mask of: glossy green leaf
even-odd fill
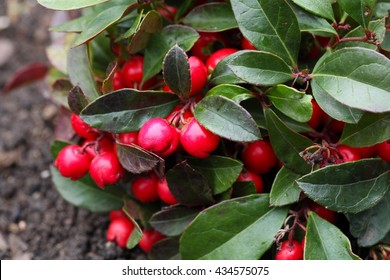
[[[273,1],[265,0],[231,0],[232,8],[240,30],[245,37],[259,50],[273,53],[281,58],[288,64],[293,66],[297,64],[297,60],[300,43],[300,32],[298,22],[294,13],[290,6],[283,0],[277,0]]]
[[[302,8],[314,14],[322,17],[328,19],[333,22],[335,19],[333,12],[332,4],[332,0],[292,0],[293,2]]]
[[[269,194],[258,194],[234,199],[226,200],[207,209],[201,212],[185,231],[180,241],[180,251],[183,259],[223,259],[227,260],[238,259],[247,260],[251,259],[255,260],[260,258],[271,246],[275,235],[282,225],[287,214],[287,208],[269,208]]]
[[[201,6],[197,6],[188,13],[183,20],[183,23],[192,27],[197,30],[201,31],[216,32],[237,28],[237,23],[230,5],[226,3],[209,3]]]
[[[358,213],[374,206],[382,199],[388,190],[390,185],[390,165],[379,159],[367,159],[358,161],[332,165],[319,169],[297,180],[298,185],[308,197],[320,204],[332,210],[347,213]]]
[[[339,141],[344,144],[355,147],[362,147],[371,146],[385,141],[390,138],[390,113],[383,114],[379,114],[365,113],[361,119],[358,124],[347,124],[344,128],[343,132]]]
[[[190,67],[188,62],[188,58],[184,50],[177,45],[176,45],[170,49],[166,55],[163,62],[163,73],[165,82],[172,91],[182,98],[188,98],[190,94],[191,90],[191,84]]]
[[[377,113],[390,111],[390,73],[388,69],[390,69],[390,60],[384,56],[370,49],[355,47],[357,48],[344,48],[334,52],[321,61],[321,64],[317,66],[313,72],[313,80],[319,87],[341,103],[350,107]]]
[[[279,171],[276,176],[274,180],[271,188],[270,197],[270,204],[273,206],[282,206],[291,204],[297,202],[299,198],[301,191],[298,186],[298,185],[295,181],[302,176],[295,173],[283,166]]]
[[[260,132],[255,122],[250,114],[241,106],[228,98],[221,96],[208,96],[203,99],[196,105],[194,115],[200,124],[212,132],[222,137],[233,141],[248,142],[259,140],[261,136]]]
[[[206,96],[218,95],[226,97],[238,103],[245,100],[249,99],[254,98],[254,96],[252,92],[245,88],[237,85],[227,84],[223,84],[211,88],[207,93]]]
[[[348,239],[337,227],[320,217],[315,212],[310,212],[307,225],[304,255],[304,260],[357,260],[360,258],[352,252],[350,241]]]
[[[123,205],[123,200],[121,194],[115,191],[115,187],[106,187],[102,189],[96,186],[90,176],[86,176],[79,180],[73,182],[71,179],[63,177],[55,167],[51,166],[50,168],[53,182],[55,187],[64,199],[75,206],[87,209],[94,212],[107,212],[111,210],[121,209]]]
[[[173,109],[177,105],[178,101],[176,96],[165,92],[151,91],[138,91],[134,89],[122,89],[102,96],[91,103],[82,111],[81,118],[88,124],[101,130],[113,133],[121,133],[125,132],[138,131],[146,121],[152,118],[159,117],[165,118]]]
[[[68,104],[71,111],[77,114],[79,114],[88,104],[88,102],[80,87],[78,86],[74,86],[70,91],[68,95]]]
[[[192,28],[187,26],[179,25],[168,25],[159,32],[153,34],[150,39],[145,49],[144,64],[143,81],[146,81],[161,71],[162,67],[163,60],[168,51],[175,45],[178,44],[184,51],[189,51],[193,45],[199,38],[199,34]]]
[[[245,81],[237,77],[232,71],[228,65],[232,60],[245,51],[238,51],[226,57],[217,64],[214,70],[211,74],[211,76],[210,80],[212,84],[220,85],[221,84],[235,84],[246,83]]]
[[[265,116],[271,144],[278,159],[289,169],[296,173],[301,174],[306,174],[311,170],[311,166],[305,162],[305,161],[299,154],[307,148],[313,145],[313,142],[309,139],[299,134],[287,127],[275,113],[270,109],[265,109]]]
[[[210,184],[213,190],[213,194],[218,194],[223,192],[229,189],[236,180],[241,172],[243,167],[242,162],[231,158],[219,156],[210,156],[209,158],[203,159],[192,158],[188,160],[188,163],[206,177]]]
[[[375,4],[376,4],[377,0],[337,0],[338,3],[346,13],[347,13],[357,22],[365,28],[367,28],[368,24],[371,19],[371,16],[373,12]]]
[[[350,229],[353,236],[358,239],[359,246],[366,247],[372,246],[376,244],[383,239],[390,230],[390,190],[378,204],[373,207],[359,213],[355,214],[348,214],[346,215],[349,221]]]
[[[280,84],[273,87],[266,91],[267,95],[277,109],[283,113],[287,116],[299,122],[305,122],[309,121],[313,112],[312,107],[311,101],[312,97],[291,87],[286,86]]]
[[[179,252],[179,242],[178,238],[166,238],[154,244],[149,254],[149,258],[152,260],[181,260],[181,256]]]
[[[98,15],[96,13],[92,13],[90,14],[84,15],[75,19],[71,20],[59,25],[54,26],[49,28],[50,31],[59,32],[82,32],[87,26],[90,21]]]
[[[46,7],[46,8],[58,10],[69,10],[78,9],[82,8],[99,4],[105,2],[110,1],[108,0],[54,0],[37,0],[39,4]]]
[[[227,65],[236,77],[250,84],[268,86],[286,82],[293,79],[292,75],[292,71],[288,65],[279,57],[271,53],[260,51],[243,51],[236,55]]]
[[[180,206],[170,207],[164,208],[160,211],[155,213],[151,218],[149,222],[152,227],[159,232],[167,236],[179,236],[184,230],[191,221],[196,217],[199,212],[199,210],[191,208]]]

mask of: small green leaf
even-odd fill
[[[299,198],[301,191],[298,186],[298,185],[295,181],[302,176],[295,173],[283,166],[279,171],[276,176],[271,188],[270,197],[270,204],[273,206],[282,206],[291,204],[297,202]]]
[[[308,197],[320,204],[332,210],[347,213],[357,213],[372,207],[380,201],[389,189],[390,183],[390,165],[379,159],[366,159],[358,161],[332,165],[319,169],[297,180],[298,185]]]
[[[152,260],[181,260],[181,257],[179,251],[179,239],[177,238],[167,238],[158,242],[152,247],[148,257]]]
[[[207,129],[216,134],[227,139],[234,141],[249,142],[259,140],[261,137],[260,132],[255,122],[250,114],[241,106],[228,98],[221,96],[208,96],[203,99],[196,105],[194,114],[199,123]]]
[[[107,187],[104,189],[98,188],[89,175],[79,180],[73,182],[71,179],[63,177],[55,167],[51,166],[50,168],[53,182],[57,190],[66,201],[78,207],[84,208],[94,212],[107,212],[111,210],[121,209],[123,205],[122,195],[117,191],[118,189],[114,187]]]
[[[138,131],[146,121],[152,118],[159,117],[165,118],[173,109],[177,105],[178,101],[176,96],[166,92],[150,91],[138,91],[134,89],[122,89],[102,96],[91,103],[83,110],[80,116],[86,123],[101,130],[113,133],[121,133],[125,132]]]
[[[269,208],[269,194],[258,194],[224,201],[205,210],[200,213],[184,232],[180,241],[180,251],[183,259],[211,259],[215,260],[222,259],[227,260],[238,259],[247,260],[251,259],[255,260],[260,258],[271,246],[275,235],[282,225],[287,214],[287,208]]]
[[[286,82],[293,79],[290,67],[279,57],[271,53],[260,51],[243,51],[236,55],[227,65],[236,77],[250,84],[268,86]]]
[[[192,158],[188,160],[189,164],[205,176],[209,182],[213,190],[213,194],[219,194],[229,189],[238,177],[243,168],[243,164],[239,161],[231,158],[219,156],[211,156],[205,159],[200,159]]]
[[[68,104],[71,111],[77,114],[79,114],[88,104],[88,102],[80,87],[78,86],[74,86],[70,91],[68,95]]]
[[[235,58],[241,54],[246,51],[238,51],[226,57],[219,62],[216,66],[211,75],[211,76],[210,80],[212,84],[220,85],[221,84],[235,84],[246,83],[245,81],[237,77],[232,71],[228,65]]]
[[[293,2],[302,8],[314,14],[322,17],[328,19],[333,22],[335,19],[333,12],[332,5],[332,0],[292,0]]]
[[[337,227],[320,217],[315,212],[310,212],[307,225],[304,258],[306,260],[357,260],[360,258],[352,252],[351,245],[348,239]]]
[[[142,230],[138,224],[126,211],[126,209],[124,209],[125,213],[127,214],[129,218],[132,222],[134,226],[134,228],[131,233],[127,240],[126,247],[127,249],[131,249],[137,246],[143,235],[143,234]]]
[[[237,23],[230,5],[226,3],[211,3],[199,6],[198,6],[191,10],[186,16],[183,20],[183,23],[192,27],[197,30],[201,31],[216,32],[237,28]]]
[[[365,28],[367,28],[373,12],[375,4],[376,4],[377,0],[338,0],[338,3],[346,13],[347,13],[358,23]]]
[[[39,4],[46,7],[46,8],[58,10],[73,10],[95,5],[105,2],[110,1],[108,0],[54,0],[56,1],[50,0],[37,0]]]
[[[379,114],[365,113],[357,124],[347,124],[344,128],[343,132],[339,141],[344,144],[354,147],[362,147],[371,146],[385,141],[390,138],[390,113],[383,114]],[[381,133],[374,133],[379,132]]]
[[[184,50],[177,45],[176,45],[170,49],[166,55],[163,62],[163,73],[165,82],[172,91],[182,98],[188,98],[190,94],[191,90],[191,84],[190,67],[188,62],[188,58]]]
[[[254,98],[254,96],[251,91],[243,87],[237,85],[227,84],[222,84],[217,86],[213,87],[207,92],[206,96],[218,95],[226,97],[238,103],[245,100],[249,99]]]
[[[299,122],[306,122],[310,120],[313,111],[311,101],[312,97],[291,87],[284,85],[277,85],[266,91],[267,95],[277,109],[283,113],[287,116]]]
[[[325,91],[335,99],[346,106],[376,113],[386,112],[390,111],[390,73],[388,70],[390,67],[390,60],[377,52],[369,49],[356,47],[354,48],[344,48],[334,52],[327,56],[313,71],[313,80],[321,89]]]

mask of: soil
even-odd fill
[[[109,220],[107,214],[98,214],[74,207],[62,199],[52,184],[49,169],[52,159],[49,149],[52,140],[59,108],[44,96],[45,88],[43,81],[11,92],[5,95],[0,95],[0,259],[144,259],[144,255],[138,250],[124,250],[104,240]],[[37,5],[35,0],[9,0],[0,2],[0,89],[15,71],[25,65],[35,62],[47,63],[44,47],[48,45],[49,35],[47,28],[50,24],[52,12]],[[8,2],[8,13],[6,8]]]

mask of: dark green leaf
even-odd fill
[[[206,96],[219,95],[229,98],[238,103],[245,100],[252,98],[254,98],[254,94],[252,92],[245,88],[237,85],[227,84],[221,84],[223,85],[219,85],[212,88],[207,92]]]
[[[236,77],[250,84],[268,86],[286,82],[293,79],[292,75],[292,71],[288,65],[279,57],[271,53],[260,51],[243,51],[236,55],[232,60],[227,63],[227,65]]]
[[[188,58],[184,50],[177,45],[176,45],[170,49],[166,55],[163,62],[163,70],[164,80],[168,87],[179,96],[183,98],[188,98],[191,91],[191,84],[190,67],[188,62]]]
[[[233,184],[232,195],[230,196],[235,197],[240,197],[247,196],[252,194],[256,194],[256,188],[253,182],[247,181],[238,181]]]
[[[88,104],[88,102],[81,89],[79,86],[74,86],[69,93],[68,98],[68,104],[71,111],[77,114],[79,114]]]
[[[175,238],[167,238],[158,242],[152,247],[150,252],[149,255],[150,259],[155,260],[180,260],[181,258],[179,251],[179,239]]]
[[[302,176],[295,173],[283,166],[279,171],[276,176],[273,182],[270,194],[270,204],[274,206],[282,206],[294,203],[298,201],[301,191],[298,186],[298,185],[295,181]]]
[[[211,31],[215,32],[218,31],[222,31],[237,28],[237,23],[230,5],[226,3],[210,3],[204,5],[198,6],[191,10],[186,16],[183,20],[183,23],[192,27],[197,30],[202,31]]]
[[[88,175],[77,181],[73,181],[70,179],[63,177],[54,166],[50,167],[53,182],[57,190],[66,201],[78,207],[84,208],[94,212],[106,212],[113,210],[120,209],[123,205],[123,201],[122,196],[115,191],[115,187],[106,187],[104,190],[98,187]]]
[[[235,199],[226,200],[207,209],[201,212],[185,231],[182,236],[180,243],[180,251],[183,259],[223,259],[227,260],[238,259],[246,260],[253,259],[258,259],[271,247],[275,235],[282,225],[287,214],[287,208],[269,208],[269,196],[266,194],[257,194]]]
[[[68,79],[62,78],[57,78],[51,86],[51,95],[54,99],[56,102],[60,104],[66,108],[68,108],[69,104],[68,103],[68,96],[73,87],[72,83]]]
[[[153,214],[160,210],[161,210],[161,205],[157,203],[143,203],[139,201],[134,199],[130,199],[129,196],[126,196],[125,204],[122,210],[130,217],[134,220],[140,221],[143,227],[149,227],[149,221]]]
[[[233,141],[249,142],[259,140],[261,137],[260,132],[255,122],[250,114],[241,106],[228,98],[221,96],[208,96],[203,99],[196,105],[194,114],[196,119],[198,120],[200,124],[212,132],[220,136]]]
[[[371,16],[374,9],[375,3],[376,5],[377,0],[337,0],[338,3],[346,13],[348,13],[354,20],[365,28],[367,28],[368,24],[371,19]]]
[[[313,142],[309,139],[299,134],[287,127],[275,113],[270,109],[266,109],[265,114],[270,140],[275,153],[278,158],[286,167],[290,169],[294,172],[300,174],[306,174],[311,170],[311,166],[305,162],[305,160],[298,154],[307,148],[313,145]]]
[[[110,0],[55,0],[57,1],[49,0],[37,0],[40,5],[47,7],[45,8],[60,10],[69,10],[78,9],[82,8],[99,4],[103,2],[106,2]]]
[[[328,19],[333,22],[335,20],[332,7],[332,0],[292,0],[294,3],[306,10],[314,14],[322,17]]]
[[[317,170],[297,180],[298,185],[308,197],[320,204],[332,210],[347,213],[358,213],[374,206],[380,201],[389,189],[390,181],[390,165],[379,159],[367,159],[363,160],[328,166]]]
[[[340,143],[355,147],[362,147],[371,146],[375,144],[383,142],[390,138],[390,114],[379,114],[365,113],[361,119],[358,124],[347,124],[344,128],[343,132],[340,139]]]
[[[238,51],[226,57],[217,64],[214,70],[211,75],[211,79],[210,80],[212,84],[236,84],[245,83],[245,81],[237,77],[232,71],[228,65],[232,60],[245,51]]]
[[[273,1],[265,0],[231,0],[231,5],[241,32],[257,49],[273,53],[281,58],[288,64],[293,66],[297,64],[297,60],[300,43],[300,32],[298,22],[294,13],[290,6],[283,0],[277,0]]]
[[[321,64],[314,69],[313,74],[313,81],[322,89],[338,101],[350,107],[377,113],[390,111],[390,73],[388,69],[390,69],[390,60],[384,56],[370,49],[355,47],[357,48],[344,48],[334,52],[321,61]]]
[[[166,92],[150,91],[145,91],[141,92],[134,89],[122,89],[102,96],[91,103],[82,111],[81,118],[88,124],[101,130],[113,133],[121,133],[125,132],[138,131],[146,121],[152,118],[159,117],[165,118],[173,109],[177,105],[178,101],[176,96]]]
[[[351,245],[348,239],[337,227],[320,217],[315,212],[310,212],[307,225],[304,255],[304,260],[356,260],[360,258],[352,252]]]
[[[189,208],[181,206],[175,206],[173,207],[164,208],[160,211],[155,213],[151,218],[149,222],[154,229],[163,234],[167,236],[179,236],[184,230],[191,221],[196,217],[199,212],[197,209]]]
[[[192,158],[188,160],[188,163],[194,168],[207,178],[213,190],[213,194],[219,194],[229,189],[238,177],[243,168],[243,164],[239,161],[231,158],[219,156],[211,156],[205,159],[200,159]]]

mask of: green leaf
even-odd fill
[[[97,13],[93,13],[85,15],[84,15],[73,20],[68,21],[62,24],[54,26],[49,28],[49,31],[58,32],[82,32],[87,26],[90,21],[97,16]]]
[[[71,81],[73,85],[79,86],[89,102],[90,102],[97,98],[100,94],[97,87],[92,71],[88,55],[87,48],[85,45],[82,45],[77,47],[69,49],[67,56],[67,71]]]
[[[365,247],[369,247],[374,245],[379,242],[384,238],[390,230],[390,190],[378,204],[373,207],[359,213],[355,214],[348,214],[346,215],[349,221],[350,231],[354,237],[358,239],[359,246]]]
[[[365,28],[369,27],[368,26],[368,22],[371,20],[371,16],[373,12],[375,4],[376,4],[377,0],[337,0],[338,3],[346,13],[347,13],[358,23]]]
[[[209,158],[203,159],[192,158],[188,160],[188,163],[194,168],[207,178],[213,190],[213,194],[219,194],[229,189],[236,180],[241,172],[243,167],[242,162],[231,158],[219,156],[210,156]]]
[[[269,198],[267,194],[257,194],[235,199],[226,200],[207,209],[201,212],[185,231],[182,236],[180,243],[180,251],[183,259],[223,259],[227,260],[238,259],[246,260],[253,259],[258,259],[271,247],[275,235],[282,225],[287,214],[287,208],[269,208]]]
[[[219,62],[216,66],[213,72],[212,72],[210,80],[212,84],[217,84],[215,85],[224,84],[236,84],[245,83],[245,81],[237,77],[232,71],[228,65],[231,61],[239,55],[245,52],[246,51],[238,51],[226,57]]]
[[[193,45],[199,38],[199,34],[192,28],[187,26],[179,25],[168,25],[159,32],[153,34],[150,38],[145,50],[144,61],[143,82],[148,80],[155,75],[161,71],[162,67],[163,59],[167,53],[173,46],[177,44],[186,51],[189,51]]]
[[[218,32],[231,29],[238,27],[237,23],[230,5],[226,3],[209,3],[201,6],[197,6],[188,13],[183,20],[183,23],[190,26],[199,31]]]
[[[310,212],[307,225],[304,255],[304,260],[357,260],[360,258],[352,252],[351,245],[348,239],[337,227],[320,217],[315,212]]]
[[[170,189],[173,195],[180,204],[187,206],[198,206],[209,205],[214,201],[212,195],[212,190],[206,178],[201,174],[185,162],[182,162],[177,165],[166,173],[166,177],[169,189]]]
[[[154,244],[149,254],[149,258],[152,260],[181,260],[181,257],[179,251],[179,240],[176,238],[166,238]]]
[[[316,67],[313,73],[313,80],[316,84],[339,102],[350,107],[372,112],[380,113],[390,111],[390,73],[388,69],[390,68],[390,60],[384,56],[370,49],[355,47],[357,48],[344,48],[334,52],[321,61],[320,65]]]
[[[256,194],[256,188],[253,182],[249,181],[236,181],[233,185],[232,189],[232,193],[231,196],[234,197],[240,197],[247,196],[252,194]]]
[[[308,197],[320,204],[334,211],[349,213],[357,213],[372,207],[380,201],[389,189],[390,181],[390,165],[379,159],[366,159],[358,161],[332,165],[319,169],[307,175],[300,178],[297,182],[299,186]]]
[[[288,64],[293,66],[297,64],[297,60],[300,43],[300,32],[298,22],[294,13],[290,6],[283,0],[277,0],[273,1],[265,0],[231,0],[232,8],[240,30],[245,37],[259,50],[273,53],[281,58]]]
[[[201,125],[212,132],[220,136],[233,141],[248,142],[259,140],[261,137],[260,132],[255,122],[250,114],[241,106],[228,98],[221,96],[208,96],[203,99],[196,105],[194,115]]]
[[[277,85],[265,91],[267,95],[277,109],[283,113],[287,116],[299,122],[305,122],[309,121],[313,112],[312,107],[311,101],[312,97],[291,87],[284,85]]]
[[[238,103],[245,100],[249,99],[254,98],[254,96],[251,91],[243,87],[237,85],[227,84],[223,84],[213,87],[207,92],[206,96],[213,96],[218,95],[226,97]]]
[[[121,209],[123,205],[123,200],[121,195],[117,192],[115,192],[115,187],[106,187],[104,190],[98,187],[88,175],[77,181],[72,181],[71,179],[63,177],[55,167],[51,166],[50,168],[53,182],[57,190],[66,201],[78,207],[84,208],[94,212],[107,212],[112,210]]]
[[[172,91],[182,98],[188,98],[190,94],[191,90],[191,84],[190,67],[188,62],[188,58],[184,50],[177,45],[176,45],[170,49],[166,55],[163,62],[163,73],[165,82]]]
[[[164,208],[160,211],[155,213],[151,218],[149,222],[154,229],[163,234],[167,236],[179,236],[184,230],[191,221],[196,217],[199,212],[199,210],[191,208],[180,206],[170,207]]]
[[[80,87],[78,86],[74,86],[70,91],[68,95],[68,104],[71,111],[77,114],[79,114],[88,104],[88,102]]]
[[[290,67],[279,57],[271,53],[260,51],[243,51],[236,55],[227,65],[236,77],[250,84],[268,86],[286,82],[293,79]]]
[[[270,109],[266,109],[265,114],[270,140],[275,153],[278,158],[286,167],[290,169],[294,172],[300,174],[305,174],[311,171],[311,167],[299,154],[307,148],[313,145],[313,142],[309,139],[299,134],[287,127],[275,113]]]
[[[270,204],[273,206],[282,206],[291,204],[297,202],[299,198],[301,191],[298,186],[298,185],[295,181],[302,176],[295,173],[283,166],[279,171],[276,176],[271,188],[270,197]]]
[[[169,114],[177,104],[178,100],[176,96],[166,92],[150,91],[138,91],[134,89],[122,89],[102,96],[91,103],[83,110],[80,116],[86,123],[101,130],[113,133],[121,133],[125,132],[138,131],[146,121],[152,118],[159,117],[165,118]]]
[[[365,113],[361,119],[358,124],[347,124],[344,128],[343,132],[339,141],[344,144],[354,147],[362,147],[371,146],[385,141],[390,138],[390,114],[379,114]],[[379,132],[381,133],[374,133]]]
[[[333,12],[332,5],[332,0],[292,0],[293,2],[302,8],[314,14],[322,17],[328,19],[333,22],[335,19]]]
[[[54,0],[56,1],[50,0],[37,0],[40,5],[47,7],[45,8],[60,10],[69,10],[78,9],[82,8],[99,4],[105,2],[110,1],[108,0]]]

